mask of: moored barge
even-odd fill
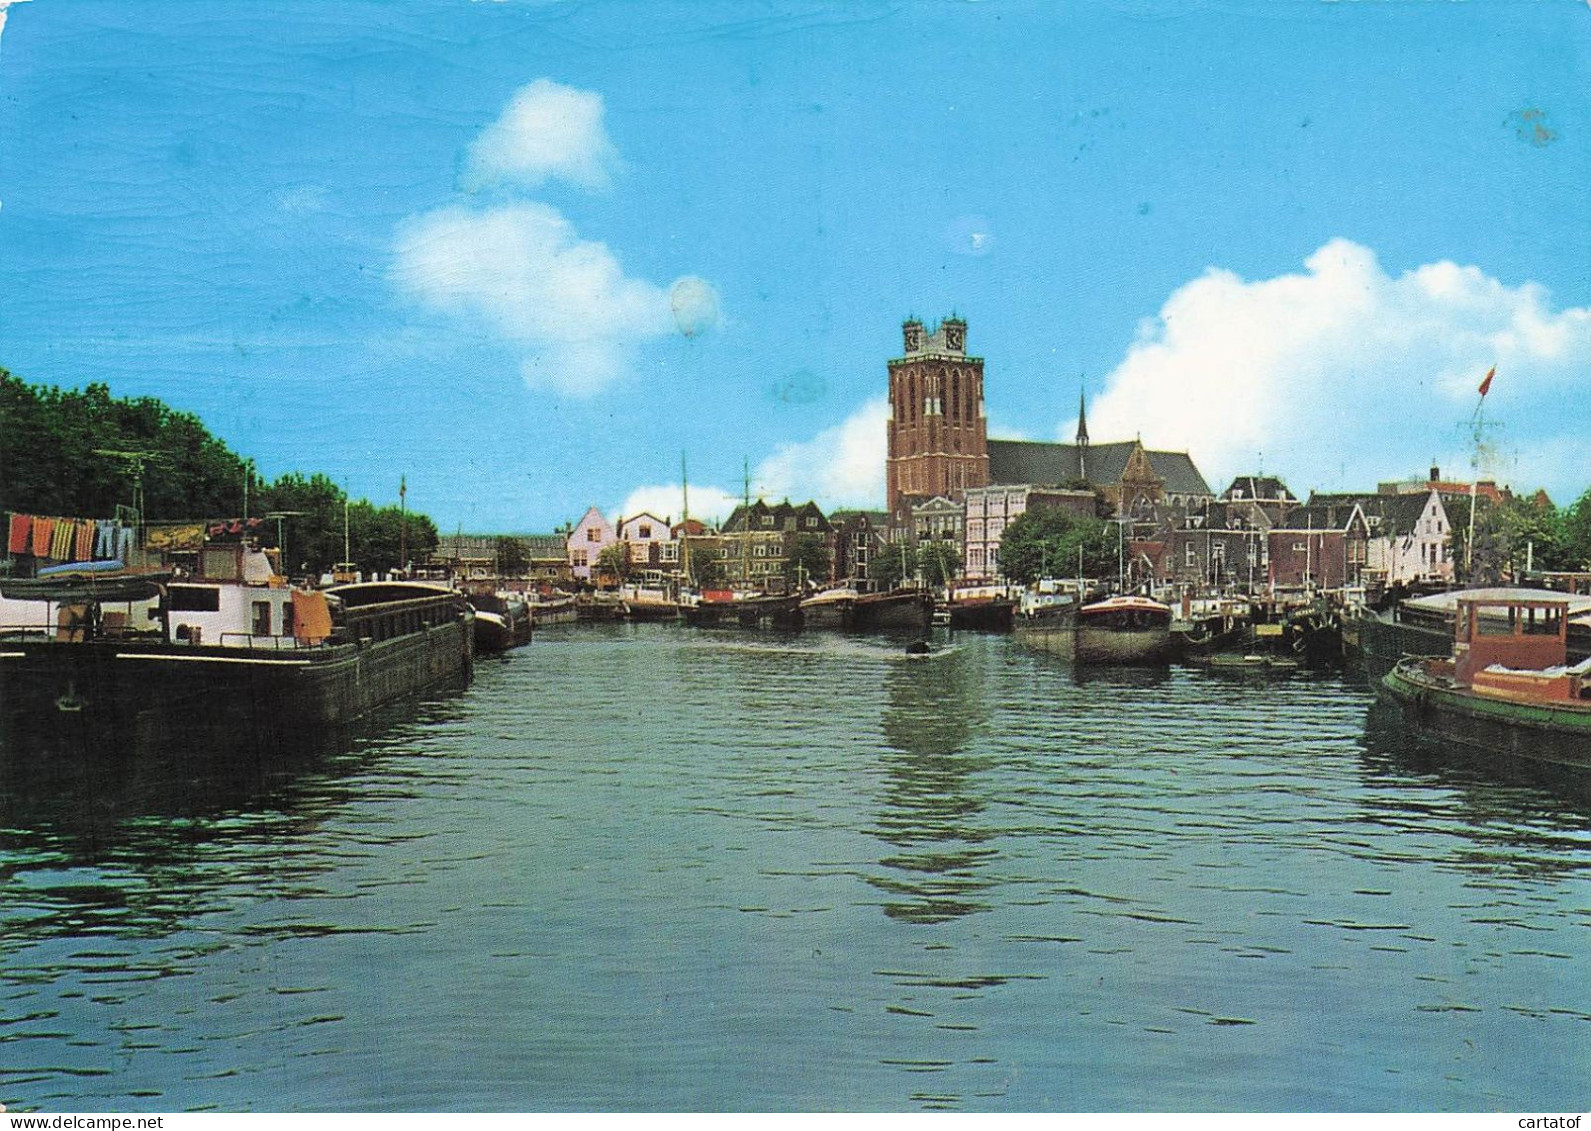
[[[103,739],[107,748],[151,721],[178,727],[186,721],[221,717],[258,731],[303,732],[350,722],[379,705],[437,685],[468,681],[473,668],[473,615],[461,592],[415,582],[365,582],[314,590],[198,578],[178,581],[163,573],[92,577],[61,576],[0,584],[7,623],[0,638],[0,743],[12,749],[38,739],[68,721]]]

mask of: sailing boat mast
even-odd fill
[[[744,501],[742,515],[743,519],[742,528],[742,583],[749,586],[750,513],[749,494],[749,458],[743,458],[743,497]]]
[[[682,450],[681,459],[682,489],[682,522],[680,540],[680,552],[683,577],[688,585],[691,581],[691,564],[688,545],[689,527],[688,479],[686,463],[686,453]]]

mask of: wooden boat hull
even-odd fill
[[[1591,702],[1526,702],[1477,694],[1459,685],[1429,676],[1418,657],[1397,663],[1378,684],[1378,695],[1398,708],[1408,729],[1423,740],[1457,745],[1508,759],[1522,759],[1591,768]]]

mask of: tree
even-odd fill
[[[1530,567],[1547,570],[1576,568],[1576,556],[1571,532],[1573,508],[1563,513],[1534,497],[1510,496],[1497,503],[1482,496],[1475,501],[1473,552],[1469,547],[1469,499],[1453,509],[1452,545],[1456,571],[1462,580],[1483,584],[1498,584]]]
[[[596,563],[599,575],[605,575],[620,583],[627,580],[631,572],[631,564],[627,546],[623,543],[615,543],[604,548],[599,554]]]
[[[690,547],[690,566],[691,578],[699,589],[714,588],[722,585],[726,579],[720,550],[714,547],[702,545]]]
[[[795,536],[785,561],[784,574],[786,581],[821,582],[828,580],[831,573],[831,558],[822,536],[810,533],[800,533]]]
[[[947,540],[937,539],[923,543],[918,550],[919,565],[925,580],[932,586],[941,587],[948,585],[961,571],[961,559],[953,544]]]
[[[526,572],[530,562],[529,556],[521,539],[504,535],[496,537],[494,547],[498,574],[503,577],[520,576]]]
[[[133,506],[136,486],[143,490],[143,518],[154,521],[201,521],[242,516],[246,489],[248,514],[257,518],[273,512],[298,512],[267,523],[259,532],[262,542],[285,545],[283,567],[291,573],[323,571],[343,559],[345,492],[325,475],[284,474],[271,484],[259,481],[252,464],[209,433],[197,416],[174,410],[155,398],[115,399],[105,384],[93,383],[79,391],[31,386],[0,368],[0,508],[24,512],[90,517],[112,517],[119,505]],[[435,524],[423,514],[363,502],[348,505],[348,536],[355,560],[367,569],[390,569],[398,564],[404,540],[412,558],[430,552],[438,543]]]
[[[1118,567],[1120,533],[1098,518],[1080,516],[1062,508],[1042,508],[1027,511],[1006,527],[1001,539],[1000,568],[1006,578],[1026,585],[1043,576],[1069,576],[1080,569],[1085,576],[1098,578],[1115,573]]]
[[[892,542],[872,560],[869,569],[869,576],[888,588],[894,588],[907,579],[915,577],[918,569],[918,557],[916,547],[906,542]]]

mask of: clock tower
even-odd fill
[[[903,323],[904,355],[888,362],[890,411],[886,468],[887,506],[894,516],[904,498],[926,499],[938,495],[957,499],[965,488],[988,485],[988,462],[983,383],[983,359],[966,355],[966,322],[952,314],[930,332],[914,317]]]

